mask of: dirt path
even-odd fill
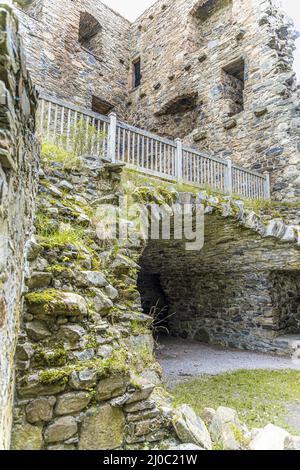
[[[162,338],[157,353],[158,359],[163,369],[166,380],[170,385],[177,382],[203,374],[210,374],[215,375],[220,373],[233,371],[241,369],[269,369],[273,370],[288,369],[300,370],[300,363],[295,363],[292,359],[248,351],[230,350],[202,344],[188,340],[173,338]]]

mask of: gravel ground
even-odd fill
[[[198,343],[190,340],[186,340],[175,338],[164,337],[160,339],[157,354],[158,359],[163,369],[166,381],[171,385],[174,383],[203,374],[209,374],[213,375],[243,369],[269,369],[273,370],[288,369],[300,370],[300,361],[295,362],[291,359],[265,354],[248,351],[230,350]]]

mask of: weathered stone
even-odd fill
[[[96,398],[99,401],[104,401],[122,395],[126,392],[127,384],[126,377],[118,376],[113,376],[106,379],[101,379],[97,387],[97,391]]]
[[[277,426],[271,425],[273,424],[268,424],[265,428],[255,431],[254,436],[252,440],[249,445],[249,450],[285,450],[285,444],[286,440],[290,437],[288,432],[281,428]]]
[[[220,444],[224,450],[237,450],[241,449],[242,443],[237,440],[237,435],[244,432],[240,422],[236,411],[230,408],[223,407],[219,407],[216,412],[211,424],[210,429],[211,436],[213,441]]]
[[[82,424],[79,447],[80,450],[102,450],[115,449],[121,446],[124,438],[123,436],[125,424],[124,416],[122,411],[109,405],[104,405],[89,410]]]
[[[48,273],[42,272],[33,272],[30,278],[27,282],[28,287],[31,289],[37,289],[47,287],[50,285],[52,279],[52,275]]]
[[[37,341],[45,339],[51,336],[51,333],[46,326],[45,323],[40,321],[35,320],[26,324],[26,330],[29,337],[35,341]]]
[[[103,287],[107,287],[109,284],[102,273],[101,272],[91,271],[79,271],[76,275],[76,283],[78,286],[89,287],[97,287],[99,288]]]
[[[141,377],[136,376],[134,379],[135,383],[138,388],[131,394],[129,399],[126,402],[126,404],[129,404],[144,400],[147,400],[153,391],[154,389],[154,385]]]
[[[92,369],[87,368],[79,371],[73,371],[70,378],[70,384],[73,389],[78,390],[89,390],[96,385],[97,381],[97,373],[96,371]]]
[[[300,450],[300,437],[298,436],[289,436],[285,438],[284,445],[284,449],[287,450]]]
[[[196,130],[193,134],[193,138],[194,142],[199,142],[206,139],[207,137],[207,132],[203,130]]]
[[[48,422],[52,419],[53,413],[53,407],[56,401],[54,397],[50,398],[39,398],[30,402],[26,407],[26,417],[28,422],[32,424],[43,422]]]
[[[34,353],[33,347],[32,347],[31,343],[25,343],[23,344],[19,344],[17,347],[16,353],[19,360],[24,361],[30,360]]]
[[[113,301],[117,299],[119,296],[118,290],[113,287],[114,286],[109,285],[105,287],[105,293],[108,297],[109,299]]]
[[[212,448],[212,445],[209,433],[204,423],[195,413],[192,408],[187,405],[183,405],[175,410],[173,418],[173,425],[177,435],[182,442],[187,444],[191,443],[209,450]]]
[[[86,331],[82,326],[78,325],[65,325],[60,328],[59,332],[59,336],[71,342],[71,343],[75,343],[79,341],[85,336],[86,332]]]
[[[113,302],[100,290],[98,289],[94,289],[94,293],[95,295],[93,298],[94,307],[96,312],[101,314],[102,315],[106,315],[113,306]]]
[[[49,380],[42,381],[39,374],[34,373],[21,378],[18,383],[17,386],[18,395],[22,398],[33,398],[39,396],[43,396],[54,395],[59,393],[63,391],[66,387],[66,382],[58,378],[57,382],[55,379],[55,373],[53,380],[47,381]]]
[[[13,429],[12,435],[11,450],[25,450],[27,451],[32,450],[38,450],[42,449],[43,443],[42,428],[37,426],[33,426],[27,423],[22,424],[16,424]]]
[[[134,261],[123,255],[118,254],[120,255],[117,255],[111,266],[111,268],[115,275],[119,275],[126,274],[128,273],[130,269],[138,269],[139,267]]]
[[[40,293],[27,294],[27,301],[29,312],[35,315],[46,316],[51,315],[74,316],[87,314],[87,307],[85,299],[81,296],[75,293],[52,290],[47,290]]]
[[[37,242],[34,236],[32,236],[28,243],[28,247],[27,258],[30,262],[31,261],[35,260],[38,256],[42,248]]]
[[[236,119],[232,118],[228,119],[226,119],[223,123],[223,125],[224,129],[229,130],[237,126],[237,122]]]
[[[216,412],[213,408],[205,407],[207,408],[204,408],[202,415],[203,420],[208,424],[211,424],[214,418],[215,418]]]
[[[75,392],[73,393],[69,393],[62,395],[58,397],[55,409],[55,415],[63,415],[77,413],[87,407],[91,400],[91,396],[86,392]]]
[[[44,435],[46,443],[52,443],[57,442],[64,441],[72,437],[77,433],[77,423],[74,417],[70,416],[63,417],[57,418],[46,428]]]

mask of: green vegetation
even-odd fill
[[[77,154],[73,151],[67,151],[61,146],[51,143],[44,143],[42,147],[41,158],[44,165],[54,163],[58,163],[62,165],[65,170],[72,170],[81,168],[81,163],[80,159]]]
[[[175,401],[176,405],[186,403],[192,406],[201,417],[204,407],[211,407],[216,408],[220,406],[227,406],[237,410],[240,420],[251,427],[261,427],[271,423],[287,428],[287,424],[284,418],[286,411],[285,406],[289,403],[300,403],[300,372],[287,370],[281,371],[275,371],[261,370],[251,371],[242,370],[232,373],[227,373],[215,376],[210,376],[206,375],[179,384],[172,392],[175,397]]]
[[[119,349],[113,352],[112,358],[106,359],[94,359],[87,361],[82,361],[62,367],[53,369],[49,369],[40,373],[39,378],[39,382],[44,385],[60,384],[62,385],[67,383],[72,372],[77,371],[77,372],[88,368],[94,369],[99,374],[99,378],[103,378],[114,375],[125,374],[129,373],[129,366],[128,353],[123,349]]]
[[[73,245],[78,248],[83,248],[84,229],[74,223],[75,224],[60,224],[59,228],[55,231],[50,231],[46,228],[44,229],[38,230],[38,233],[41,237],[41,243],[44,248],[62,248],[68,245]]]
[[[60,349],[55,349],[51,351],[50,351],[39,349],[35,352],[34,356],[34,360],[39,366],[56,367],[63,366],[66,364],[67,360],[67,355],[66,351],[62,348],[58,348]]]
[[[49,289],[42,291],[38,292],[34,292],[28,293],[25,297],[29,305],[42,305],[47,304],[52,302],[56,302],[62,300],[62,296],[60,292],[60,291],[53,289]]]

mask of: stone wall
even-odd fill
[[[299,178],[299,94],[292,66],[295,34],[293,26],[271,0],[219,0],[214,2],[201,0],[159,0],[131,26],[131,59],[141,56],[142,78],[141,87],[131,90],[128,108],[132,121],[141,126],[168,137],[183,137],[187,143],[201,149],[206,149],[222,157],[231,156],[234,161],[260,171],[272,171],[272,185],[274,197],[281,199],[300,199]]]
[[[20,318],[21,304],[21,297],[24,286],[24,267],[26,243],[30,235],[34,203],[35,188],[37,179],[38,153],[36,143],[33,136],[35,129],[35,122],[34,118],[37,104],[36,95],[26,70],[21,42],[18,32],[18,22],[15,15],[9,6],[0,3],[0,24],[1,29],[0,52],[0,86],[1,90],[0,117],[1,126],[0,137],[0,314],[0,449],[8,448],[10,438],[13,389],[13,361]]]
[[[34,83],[48,93],[76,104],[91,108],[93,95],[109,103],[117,109],[119,116],[123,115],[123,105],[127,93],[128,61],[129,52],[128,47],[129,25],[130,23],[98,0],[55,1],[47,0],[34,0],[29,6],[19,10],[19,14],[27,52],[28,63]],[[85,43],[80,36],[80,24],[84,33],[84,23],[90,24],[88,18],[82,22],[83,13],[89,13],[99,24],[99,28],[94,29],[91,33],[91,38],[86,38]]]
[[[36,84],[52,94],[90,108],[94,96],[113,106],[121,118],[162,135],[174,138],[181,137],[190,145],[207,150],[221,157],[231,156],[234,161],[258,170],[272,172],[273,196],[280,200],[298,200],[300,196],[299,170],[300,128],[299,92],[292,67],[295,32],[291,23],[276,5],[275,0],[159,0],[132,24],[105,6],[99,1],[35,1],[21,10],[20,14],[30,68]],[[133,88],[133,65],[140,57],[142,78],[140,87]],[[90,30],[91,37],[85,34]]]
[[[117,194],[121,191],[120,180],[121,165],[99,164],[98,159],[73,159],[70,167],[70,155],[66,155],[65,165],[57,161],[51,148],[42,152],[43,171],[41,171],[35,223],[37,239],[29,253],[30,267],[27,280],[28,286],[16,356],[16,394],[12,446],[15,450],[94,450],[139,448],[146,444],[155,447],[173,434],[169,420],[159,407],[164,404],[163,393],[157,394],[156,387],[161,381],[161,371],[153,355],[154,344],[149,326],[153,319],[143,314],[137,284],[138,266],[135,261],[142,249],[141,244],[120,246],[112,240],[105,241],[97,237],[98,209],[104,204],[118,202]]]
[[[291,334],[299,335],[299,246],[288,241],[296,241],[295,235],[299,227],[285,226],[279,219],[266,221],[260,219],[252,212],[245,215],[233,209],[230,214],[228,203],[218,206],[217,198],[204,198],[203,202],[207,205],[205,221],[205,242],[202,251],[186,252],[183,242],[175,241],[150,241],[144,251],[139,262],[141,267],[139,288],[142,296],[142,305],[147,309],[151,300],[153,308],[160,299],[158,313],[162,305],[162,311],[159,315],[160,323],[166,327],[172,335],[225,346],[288,354],[292,352],[289,341],[279,337]],[[151,278],[156,280],[150,289]],[[157,287],[157,278],[160,282]]]

